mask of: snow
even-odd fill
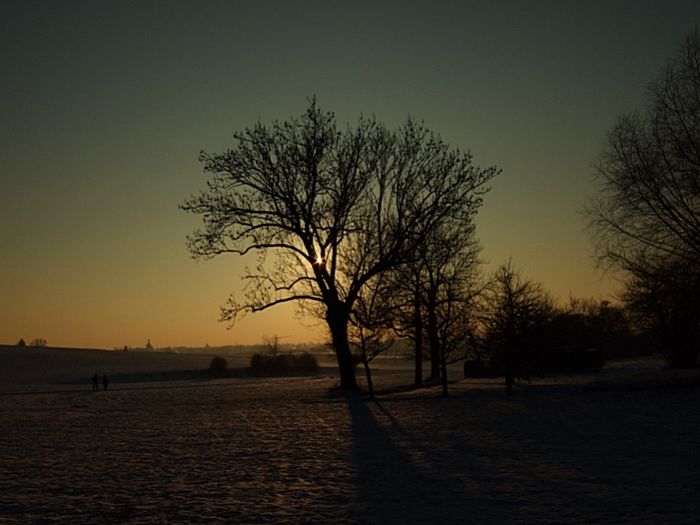
[[[375,402],[355,396],[329,395],[336,377],[219,380],[113,384],[108,392],[91,393],[88,375],[84,385],[2,384],[0,401],[0,523],[332,523],[696,523],[700,510],[700,383],[697,372],[674,373],[628,366],[609,366],[603,374],[585,378],[551,378],[519,386],[512,397],[506,396],[501,381],[458,381],[451,385],[452,397],[439,398],[439,387],[381,394]],[[410,369],[393,370],[388,366],[376,374],[379,390],[410,379]]]

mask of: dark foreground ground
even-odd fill
[[[516,395],[508,399],[499,384],[462,381],[452,386],[453,397],[441,400],[435,389],[385,394],[375,401],[327,395],[336,380],[329,377],[117,385],[109,392],[45,388],[0,394],[0,524],[9,523],[336,523],[572,523],[697,523],[700,512],[700,392],[696,376],[683,376],[679,383],[672,379],[644,383],[573,384],[564,380],[519,387]]]

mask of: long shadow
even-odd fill
[[[442,441],[454,459],[441,467],[455,478],[463,480],[475,490],[466,500],[469,508],[457,509],[468,523],[527,523],[529,519],[540,523],[619,522],[633,516],[643,522],[670,522],[662,516],[668,508],[688,508],[687,501],[694,501],[688,491],[689,482],[678,481],[693,475],[680,467],[684,446],[664,441],[663,433],[653,431],[655,425],[674,423],[672,415],[665,419],[657,416],[661,409],[652,404],[652,413],[641,415],[632,410],[625,410],[626,404],[635,410],[644,403],[628,395],[617,400],[611,396],[601,398],[575,384],[571,385],[529,385],[518,395],[509,397],[500,389],[472,390],[452,396],[446,403],[464,402],[475,424],[461,433],[457,427]],[[387,423],[392,435],[397,434],[406,440],[420,442],[411,432],[402,427],[392,408],[411,403],[412,399],[399,397],[372,404],[374,413]],[[421,403],[430,403],[438,411],[442,400],[424,398]],[[673,491],[655,489],[663,485],[674,487]],[[697,465],[689,456],[684,464]],[[680,431],[670,433],[682,438],[684,432]],[[650,388],[649,399],[656,395]],[[634,465],[651,465],[648,469]]]
[[[347,396],[346,400],[351,417],[354,442],[352,460],[356,469],[358,494],[358,512],[365,523],[473,523],[476,502],[467,492],[462,484],[447,470],[437,471],[430,463],[420,459],[432,455],[429,447],[413,439],[409,432],[402,428],[393,416],[389,416],[390,426],[385,428],[377,419],[373,411],[375,407],[387,414],[385,409],[375,402],[366,402],[358,396]]]

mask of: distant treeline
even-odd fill
[[[207,345],[198,347],[180,346],[174,346],[158,347],[151,350],[144,347],[114,347],[114,350],[139,352],[152,351],[166,353],[198,354],[213,355],[250,355],[266,351],[269,346],[265,343],[253,345],[233,345],[211,346]],[[280,351],[293,352],[300,352],[304,351],[318,354],[327,353],[331,350],[325,345],[312,343],[306,344],[300,344],[280,345]]]

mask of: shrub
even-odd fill
[[[227,360],[219,356],[215,356],[212,360],[210,364],[209,371],[212,376],[216,378],[228,377]]]
[[[268,353],[256,353],[251,357],[250,366],[252,374],[256,376],[275,376],[279,375],[312,374],[317,373],[318,369],[318,364],[317,360],[312,354],[305,352],[298,354],[280,354],[273,351]]]
[[[316,357],[308,352],[304,352],[296,356],[296,363],[298,367],[303,370],[315,373],[318,372],[319,365]]]

